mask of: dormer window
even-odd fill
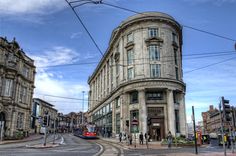
[[[149,28],[148,31],[148,36],[149,38],[158,37],[158,28]]]

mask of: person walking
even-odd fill
[[[171,132],[169,131],[167,136],[168,148],[171,148],[172,140],[173,140]]]
[[[143,144],[143,136],[142,131],[139,136],[140,145],[141,144]]]
[[[122,139],[122,133],[120,131],[119,136],[119,140],[121,143]]]

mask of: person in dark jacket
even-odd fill
[[[143,144],[143,136],[142,131],[139,136],[140,145],[141,144]]]
[[[119,140],[121,143],[122,139],[122,133],[120,131],[119,136]]]

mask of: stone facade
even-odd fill
[[[13,137],[20,131],[26,134],[30,131],[30,122],[32,99],[34,87],[35,71],[34,61],[26,55],[14,38],[13,42],[8,42],[6,38],[0,38],[0,119],[2,124],[4,120],[4,128],[2,128],[5,137],[9,138]]]
[[[157,12],[146,12],[146,13],[135,15],[122,22],[117,28],[113,30],[107,51],[95,70],[93,74],[89,77],[88,82],[90,86],[89,99],[89,120],[96,123],[100,134],[108,136],[122,132],[127,133],[138,133],[136,132],[150,133],[153,140],[160,140],[166,137],[169,130],[174,135],[186,134],[185,92],[185,85],[182,78],[182,29],[179,23],[175,21],[172,17],[166,14]],[[134,119],[138,120],[138,127],[134,126]]]
[[[54,128],[54,124],[55,124],[55,128],[57,128],[58,116],[58,110],[55,109],[53,105],[41,99],[37,98],[33,98],[33,104],[32,111],[33,109],[32,122],[32,127],[31,127],[34,131],[35,133],[39,133],[42,126],[44,126],[43,121],[44,117],[47,116],[48,120],[48,130],[49,132],[53,132]]]

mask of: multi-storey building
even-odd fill
[[[221,122],[223,122],[222,124],[226,130],[229,129],[230,126],[232,130],[236,129],[236,123],[235,119],[236,113],[236,109],[233,107],[231,107],[231,121],[229,122],[225,122],[224,119],[224,114],[222,109],[221,111],[221,115],[219,110],[213,107],[215,106],[211,105],[209,106],[209,110],[205,112],[202,112],[203,124],[205,131],[206,134],[215,133],[221,134]]]
[[[153,140],[160,140],[166,137],[169,130],[174,135],[182,134],[186,135],[185,93],[185,84],[182,78],[182,29],[180,24],[172,17],[166,14],[157,12],[148,12],[135,15],[122,22],[112,33],[108,49],[93,73],[88,80],[90,88],[89,97],[89,114],[90,120],[96,123],[100,129],[100,133],[117,134],[122,131],[128,133],[141,132],[150,134]],[[138,124],[137,129],[135,124]],[[131,121],[138,120],[134,122]]]
[[[28,134],[30,127],[30,120],[32,100],[33,92],[34,88],[35,70],[34,61],[26,55],[19,45],[15,40],[15,39],[11,42],[7,41],[7,39],[0,37],[0,119],[1,125],[5,128],[0,128],[5,132],[3,132],[5,137],[14,137],[18,131],[23,131]]]
[[[55,106],[41,99],[37,98],[33,98],[33,102],[32,109],[33,111],[31,121],[31,128],[37,133],[39,133],[42,126],[44,126],[43,120],[45,119],[43,118],[47,118],[47,125],[49,133],[50,131],[52,132],[57,126],[56,127],[58,120],[58,111],[53,107]]]

